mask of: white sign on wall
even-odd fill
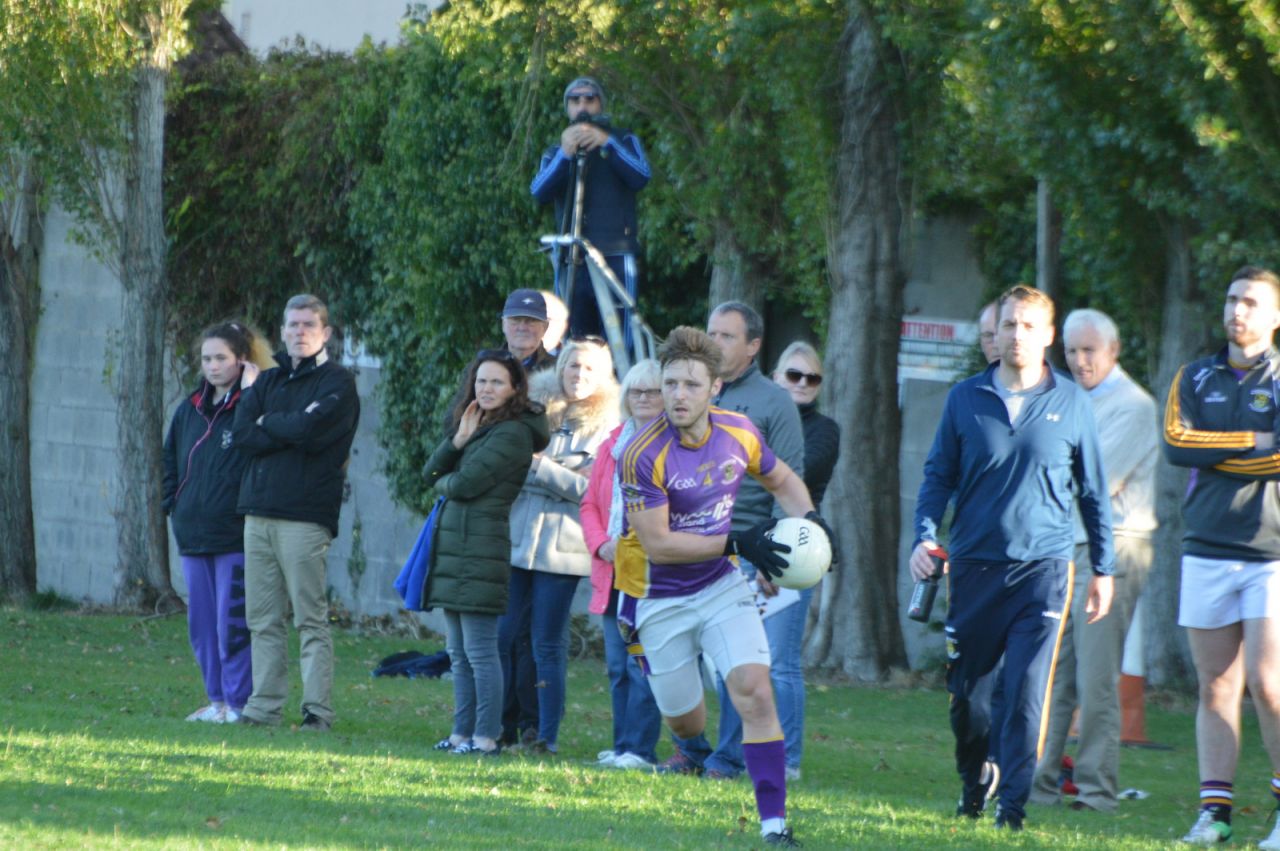
[[[978,341],[978,326],[976,322],[922,317],[912,317],[901,322],[898,374],[899,385],[909,379],[915,379],[950,383],[962,377],[972,363],[971,354]]]

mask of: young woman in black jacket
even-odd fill
[[[190,714],[185,720],[224,723],[236,721],[252,690],[249,631],[245,622],[244,588],[243,517],[235,512],[241,477],[248,458],[233,447],[231,432],[234,409],[240,397],[239,381],[245,361],[270,359],[265,343],[241,322],[228,322],[211,327],[202,334],[200,349],[202,379],[197,389],[176,409],[164,445],[164,510],[170,517],[188,590],[189,639],[205,683],[208,704]]]

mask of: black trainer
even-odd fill
[[[1023,830],[1023,817],[1011,813],[1007,813],[997,806],[995,825],[997,829],[1007,829],[1014,832]]]
[[[988,761],[983,768],[980,782],[975,786],[966,786],[962,791],[962,795],[957,805],[956,812],[956,817],[967,817],[975,820],[981,818],[984,812],[988,801],[992,799],[999,782],[999,770],[995,763]]]
[[[785,847],[802,847],[802,844],[794,838],[792,830],[789,827],[780,832],[775,832],[765,835],[763,839],[765,844],[774,846]]]
[[[331,728],[331,722],[304,710],[303,719],[300,725],[300,730],[311,732],[328,732]]]

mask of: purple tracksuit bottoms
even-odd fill
[[[207,695],[211,702],[223,702],[238,711],[244,707],[252,690],[250,639],[245,610],[244,553],[229,553],[216,555],[182,556],[181,560],[188,591],[188,617],[190,642],[203,676]]]

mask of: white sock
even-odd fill
[[[776,817],[762,820],[761,825],[761,836],[767,836],[773,833],[782,833],[785,829],[785,818],[778,818]]]

